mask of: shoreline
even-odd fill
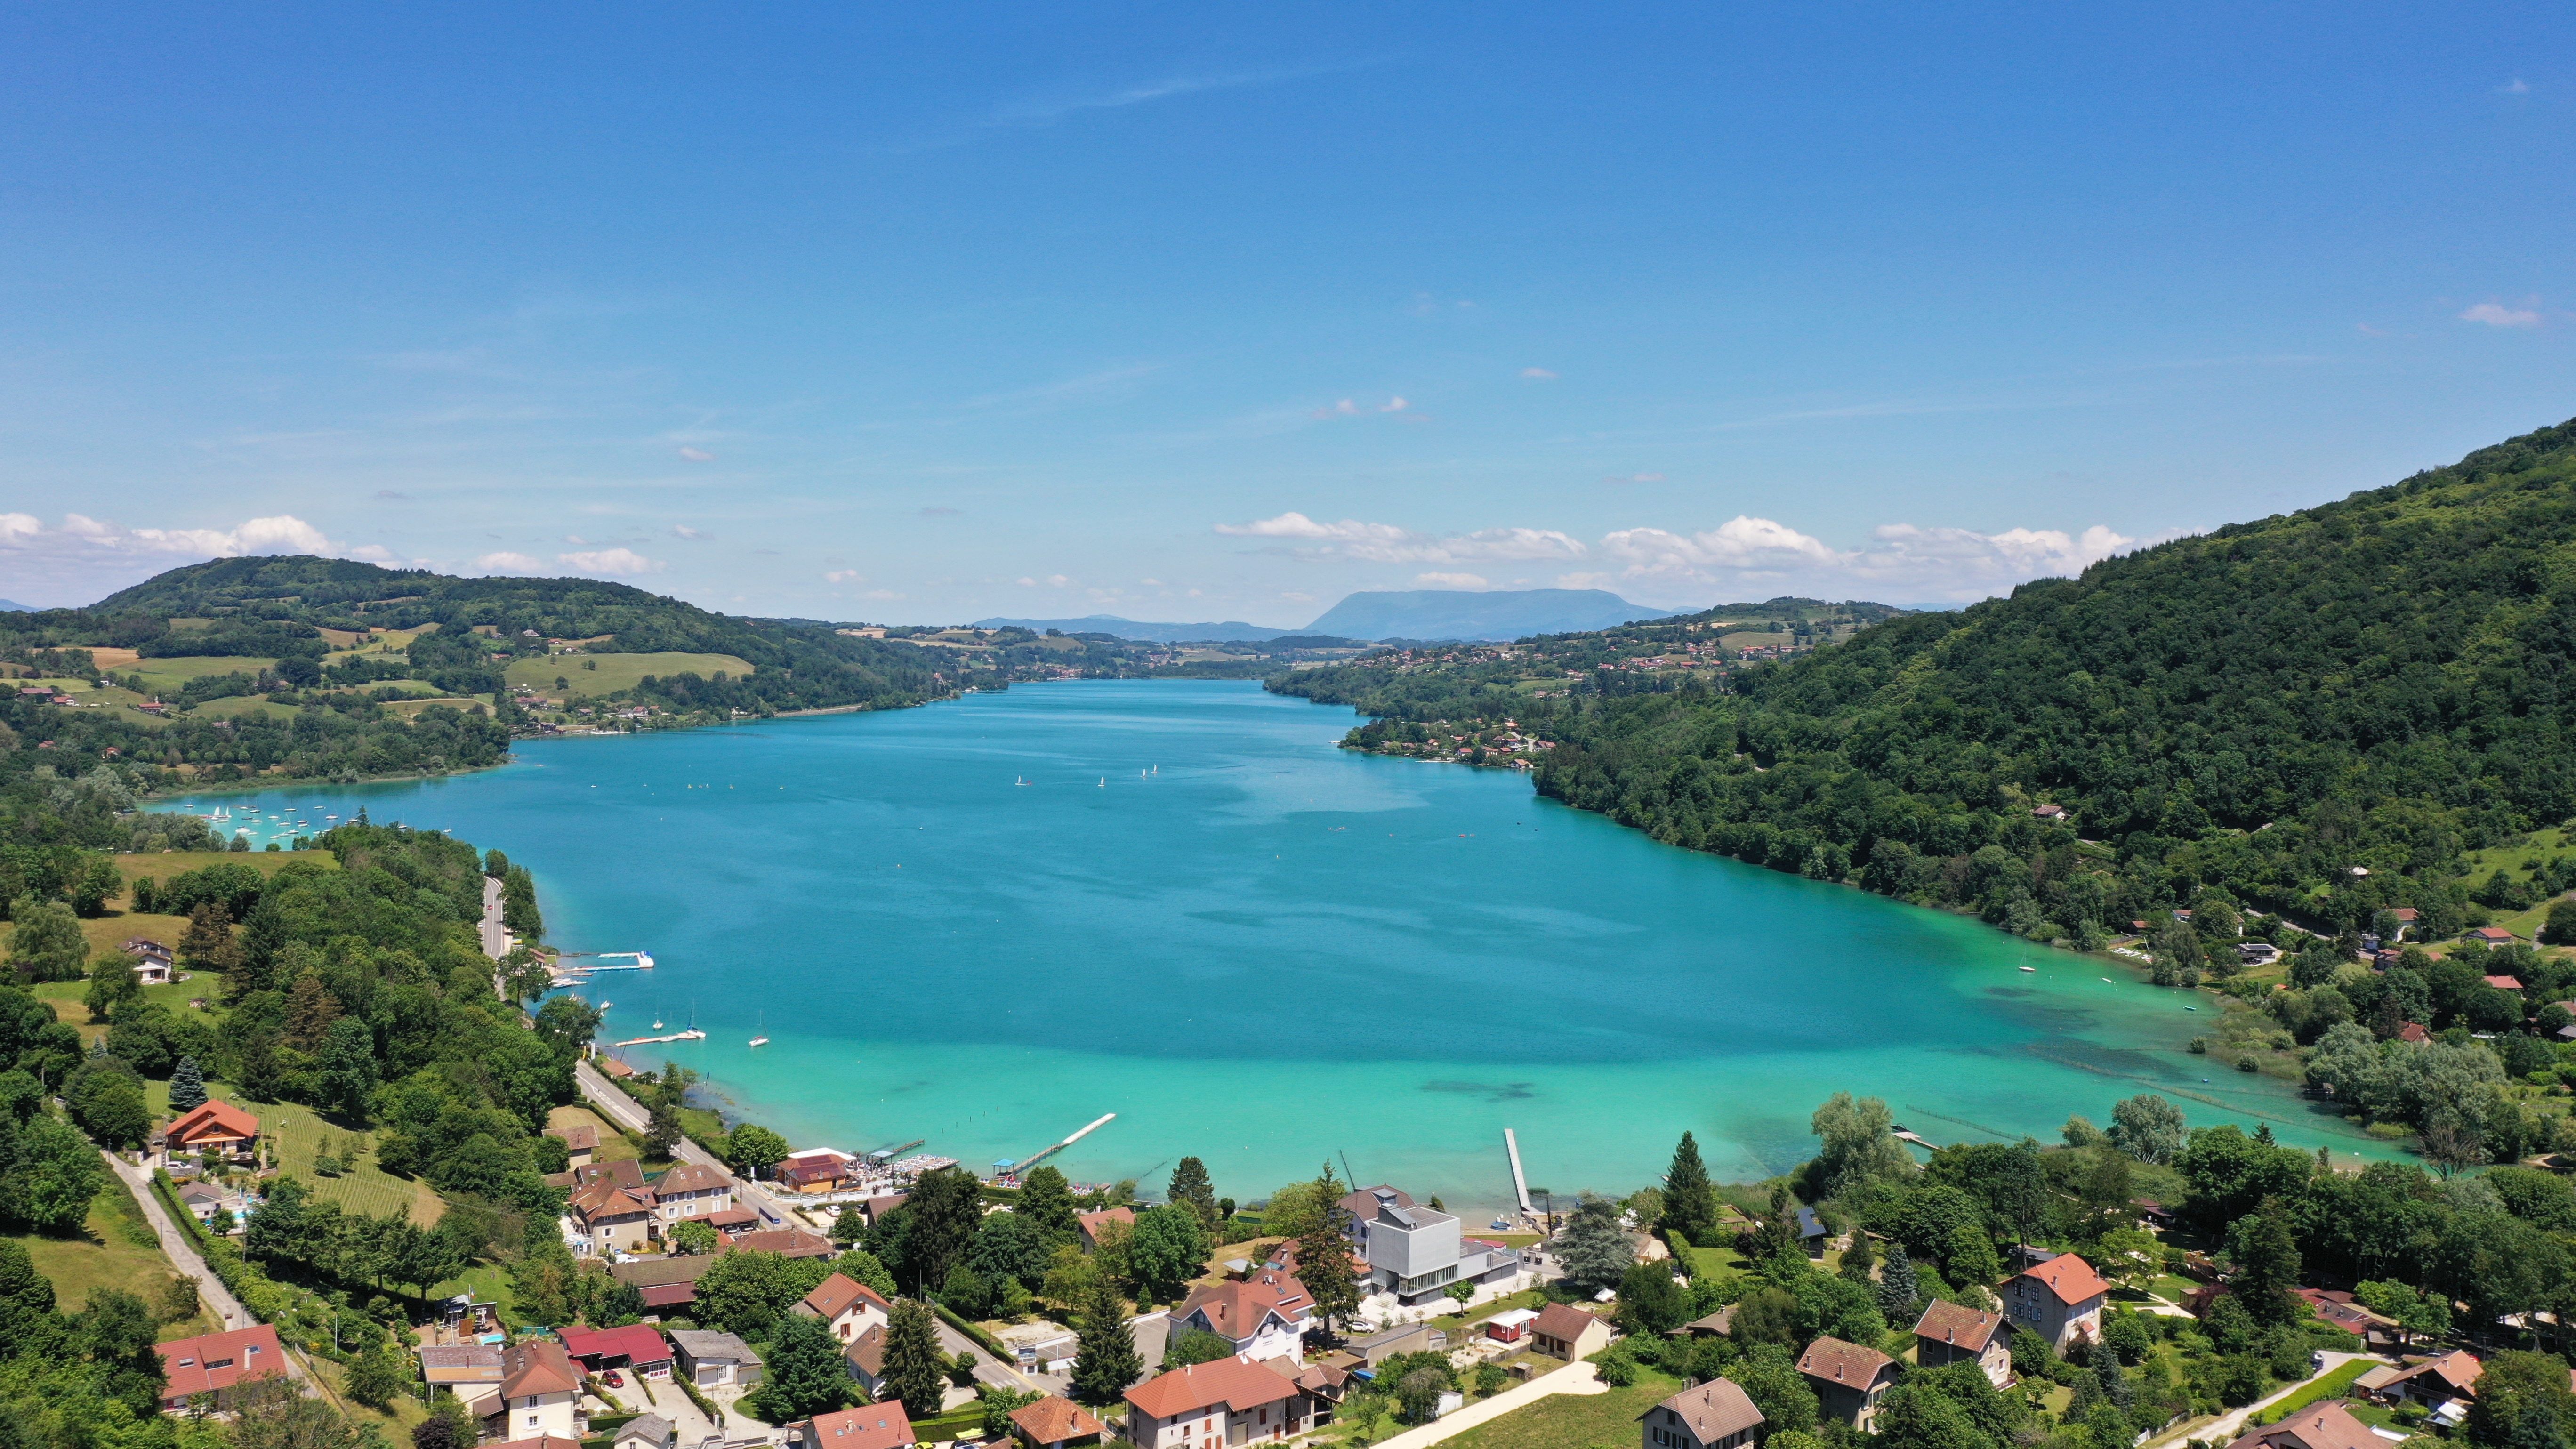
[[[705,1104],[729,1119],[745,1117],[802,1132],[819,1140],[838,1142],[841,1138],[861,1136],[862,1125],[874,1132],[879,1120],[874,1110],[852,1107],[827,1109],[813,1102],[807,1102],[792,1091],[786,1096],[773,1099],[773,1093],[763,1086],[760,1069],[750,1068],[748,1062],[727,1059],[730,1054],[712,1049],[681,1049],[666,1058],[648,1051],[638,1054],[639,1060],[673,1060],[707,1074],[708,1088]],[[2219,1121],[2232,1117],[2249,1122],[2266,1118],[2331,1142],[2339,1156],[2349,1156],[2356,1147],[2366,1150],[2369,1145],[2351,1136],[2342,1123],[2308,1119],[2295,1100],[2265,1100],[2232,1105],[2220,1099],[2185,1089],[2178,1081],[2172,1086],[2163,1085],[2160,1074],[2136,1078],[2144,1085],[2128,1088],[2117,1095],[2143,1090],[2166,1092],[2179,1102],[2200,1104],[2194,1115],[2206,1110]],[[2150,1052],[2165,1065],[2163,1070],[2177,1074],[2185,1068],[2179,1055],[2182,1038],[2178,1030],[2170,1031],[2162,1024],[2141,1016],[2134,1024],[2121,1023],[2116,1013],[2103,1023],[2114,1030],[2093,1042],[2112,1051],[2139,1050]],[[1884,1095],[1900,1107],[1900,1116],[1905,1115],[1905,1097],[1911,1089],[1936,1082],[1938,1078],[1924,1078],[1917,1064],[1892,1065],[1895,1076],[1872,1077],[1865,1069],[1829,1080],[1866,1095]],[[1913,1111],[1935,1120],[1949,1120],[1948,1116],[1930,1109],[1943,1106],[1971,1130],[1954,1134],[1959,1141],[1983,1141],[1979,1133],[1994,1131],[1963,1119],[1979,1118],[2011,1124],[2022,1120],[2020,1115],[1995,1116],[1992,1111],[1978,1108],[1973,1102],[1957,1103],[1935,1091],[1934,1095],[1915,1094],[1914,1100],[1925,1105]],[[2124,1078],[2139,1070],[2157,1074],[2158,1069],[2143,1066],[2120,1070],[2115,1062],[2097,1066],[2082,1050],[2069,1055],[2046,1045],[2044,1040],[2031,1043],[2042,1048],[2040,1055],[2060,1066],[2074,1068],[2102,1078]],[[529,838],[494,828],[494,822],[487,817],[480,826],[460,823],[457,831],[476,830],[474,838],[478,847],[507,849],[516,858],[524,858],[524,849],[531,848]],[[2055,1123],[2061,1121],[2067,1110],[2099,1111],[2099,1105],[2091,1102],[2094,1093],[2081,1087],[2070,1087],[2064,1092],[2050,1097],[2049,1130],[2038,1132],[2042,1137],[2053,1137]],[[1762,1133],[1741,1139],[1747,1151],[1757,1154],[1754,1159],[1740,1162],[1736,1172],[1746,1180],[1761,1180],[1757,1175],[1768,1168],[1766,1159],[1777,1156],[1784,1146]],[[1457,1076],[1456,1063],[1436,1063],[1428,1059],[1418,1063],[1408,1061],[1401,1072],[1389,1074],[1400,1091],[1420,1090],[1423,1084],[1414,1078]],[[238,784],[231,789],[175,792],[180,795],[236,793],[243,789],[265,789],[272,784],[288,789],[323,792],[346,786],[346,782],[319,780],[274,780],[257,786]],[[1979,923],[1979,930],[1966,934],[1981,938],[1987,943],[1973,949],[1980,962],[1990,957],[2003,963],[1997,971],[2009,970],[2008,953],[1993,951],[1992,946],[2003,944],[1994,940],[1988,928]],[[1591,1068],[1586,1063],[1556,1075],[1559,1079],[1548,1091],[1579,1092]],[[442,778],[405,773],[357,783],[377,788],[424,784]],[[1778,873],[1725,856],[1713,856],[1731,868],[1721,873],[1747,879],[1746,872],[1765,879]],[[1970,1006],[1969,1015],[1987,1017],[1997,1021],[2018,1020],[2023,1013],[1986,1005]],[[2063,977],[2045,991],[2063,992],[2070,1002],[2082,999],[2079,994],[2097,989]],[[1623,825],[1614,835],[1649,846],[1662,846],[1667,844]],[[1502,802],[1508,815],[1528,807],[1530,797],[1511,792],[1495,792],[1510,797]],[[2132,967],[2127,973],[2098,973],[2115,977],[2125,985],[2137,985],[2143,973],[2125,960],[2121,964]],[[1935,916],[1952,918],[1962,925],[1975,921],[1971,913],[1929,907]],[[549,883],[544,893],[560,904],[568,898],[556,895],[553,887],[567,883],[561,877]],[[1578,810],[1576,814],[1615,825],[1619,823],[1595,812]],[[2268,1090],[2260,1094],[2265,1099],[2276,1095],[2281,1084],[2277,1079],[2264,1084]],[[1709,1071],[1721,1074],[1731,1069],[1722,1061],[1706,1064]],[[475,799],[516,798],[516,788],[497,797],[476,792]],[[1481,1123],[1483,1117],[1472,1108],[1460,1121]],[[2048,955],[2062,965],[2074,966],[2086,962],[2068,962],[2054,949]],[[2098,968],[2111,964],[2107,957],[2091,957],[2088,962]],[[1680,856],[1711,856],[1710,852],[1682,850]],[[603,989],[596,985],[583,993],[596,999]],[[1817,1058],[1814,1064],[1817,1069],[1830,1069],[1830,1062]],[[1032,1081],[1042,1083],[1048,1075],[1043,1068]],[[458,774],[485,774],[486,769],[450,772]],[[2223,1092],[2234,1080],[2228,1077],[2217,1088]],[[1740,1136],[1739,1126],[1728,1127],[1730,1137]],[[607,991],[622,998],[626,993],[611,987]],[[1569,810],[1576,810],[1551,799],[1550,804]],[[499,846],[501,839],[512,839],[513,846]],[[878,711],[838,710],[834,713],[857,713]],[[659,733],[663,731],[621,731],[616,733]],[[936,1055],[939,1043],[931,1040],[932,1055]],[[530,753],[521,753],[518,762],[527,762]],[[1531,1134],[1525,1119],[1523,1129],[1525,1139]],[[1999,982],[2011,982],[2010,976],[2000,976]],[[1469,1194],[1469,1200],[1481,1200],[1481,1195]],[[1147,1072],[1142,1076],[1149,1081],[1155,1073]],[[718,1036],[723,1037],[726,1028],[718,1027]],[[1143,1121],[1134,1121],[1131,1126],[1143,1127]],[[1891,904],[1909,905],[1913,902],[1895,901]],[[1139,1152],[1138,1161],[1151,1153]],[[604,1031],[603,1038],[619,1034]],[[2081,973],[2086,981],[2094,973]],[[2197,995],[2183,999],[2197,1002]],[[1558,1129],[1553,1124],[1548,1130],[1555,1133]],[[741,1075],[748,1068],[753,1075]],[[1126,1175],[1123,1164],[1119,1175]],[[2125,1029],[2133,1024],[2138,1030]],[[2063,956],[2078,955],[2070,951]]]

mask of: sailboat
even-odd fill
[[[1022,786],[1027,786],[1032,783],[1024,777],[1015,777],[1015,785]]]
[[[769,1044],[770,1039],[765,1033],[765,1012],[761,1012],[759,1018],[759,1025],[757,1029],[760,1033],[750,1040],[748,1046],[755,1048]]]
[[[1100,788],[1105,788],[1105,776],[1100,778],[1099,785]]]

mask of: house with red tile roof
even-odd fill
[[[549,1338],[533,1338],[504,1350],[502,1379],[496,1392],[468,1404],[468,1411],[481,1420],[484,1436],[494,1438],[514,1435],[522,1439],[547,1437],[577,1440],[586,1424],[577,1407],[582,1388],[582,1374],[561,1343]]]
[[[1126,1391],[1128,1439],[1140,1449],[1194,1449],[1210,1442],[1228,1446],[1282,1441],[1313,1429],[1317,1401],[1296,1381],[1243,1357],[1229,1357],[1164,1373]]]
[[[1879,1402],[1894,1378],[1895,1360],[1877,1350],[1824,1335],[1811,1342],[1798,1361],[1797,1368],[1817,1394],[1821,1413],[1853,1425],[1863,1433],[1872,1432]]]
[[[2368,1425],[2354,1417],[2339,1401],[2304,1408],[2283,1422],[2245,1434],[2232,1441],[2226,1449],[2387,1449],[2388,1441],[2377,1437]]]
[[[1643,1449],[1747,1449],[1766,1419],[1740,1386],[1721,1377],[1681,1391],[1641,1415]]]
[[[2096,1339],[2100,1332],[2100,1316],[2109,1288],[2086,1260],[2076,1254],[2062,1254],[2034,1266],[2006,1281],[2002,1289],[2006,1317],[2017,1327],[2031,1330],[2062,1354],[2074,1341]]]
[[[2431,1034],[2425,1025],[2409,1021],[2402,1024],[2396,1039],[2411,1044],[2423,1044],[2431,1041]]]
[[[1983,1312],[1957,1304],[1937,1300],[1926,1306],[1913,1330],[1917,1347],[1917,1366],[1931,1368],[1954,1362],[1975,1362],[1998,1389],[2005,1387],[2014,1379],[2010,1356],[2010,1333],[2002,1314]]]
[[[543,1135],[563,1142],[567,1152],[567,1167],[588,1166],[593,1161],[599,1146],[599,1135],[597,1127],[586,1124],[577,1124],[571,1126],[545,1129]]]
[[[228,1103],[211,1099],[174,1119],[164,1133],[168,1153],[177,1154],[210,1151],[237,1153],[249,1152],[259,1135],[259,1118]]]
[[[2481,978],[2486,986],[2503,991],[2519,992],[2524,989],[2524,985],[2518,978],[2508,975],[2487,975]]]
[[[215,1394],[219,1405],[228,1391],[243,1381],[291,1372],[274,1327],[263,1324],[247,1328],[158,1344],[166,1381],[161,1397],[163,1409],[181,1409],[191,1397],[203,1393]]]
[[[823,1319],[840,1343],[848,1345],[871,1326],[890,1324],[891,1305],[872,1289],[836,1271],[790,1309],[793,1314]]]
[[[1174,1332],[1194,1327],[1223,1337],[1239,1356],[1260,1360],[1301,1354],[1303,1334],[1312,1320],[1313,1300],[1300,1281],[1284,1271],[1264,1268],[1242,1279],[1196,1286],[1173,1316]]]
[[[1533,1351],[1573,1363],[1609,1346],[1611,1337],[1609,1325],[1602,1319],[1570,1304],[1550,1304],[1530,1323]]]
[[[731,1247],[745,1250],[773,1252],[790,1258],[835,1257],[838,1251],[829,1240],[803,1229],[785,1228],[738,1233],[730,1240]]]
[[[640,1324],[610,1329],[567,1327],[559,1332],[568,1356],[594,1373],[604,1369],[629,1368],[646,1377],[667,1377],[672,1367],[673,1352],[658,1330]]]
[[[588,1240],[588,1251],[605,1258],[619,1252],[641,1253],[652,1243],[656,1219],[649,1189],[640,1194],[602,1180],[577,1191],[567,1203],[567,1211]]]
[[[1106,1426],[1086,1410],[1059,1396],[1049,1395],[1010,1413],[1013,1437],[1023,1449],[1062,1449],[1099,1444],[1107,1431]]]
[[[659,1214],[665,1224],[694,1218],[709,1219],[734,1207],[735,1180],[719,1168],[699,1163],[680,1163],[664,1173],[651,1184]]]
[[[918,1439],[900,1400],[822,1414],[789,1426],[796,1434],[801,1449],[911,1449]]]
[[[1095,1250],[1099,1245],[1100,1232],[1109,1223],[1122,1223],[1132,1229],[1136,1221],[1135,1214],[1131,1208],[1122,1206],[1095,1212],[1077,1214],[1077,1225],[1086,1251]]]

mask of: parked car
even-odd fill
[[[624,1381],[618,1370],[609,1369],[602,1372],[602,1380],[608,1386],[614,1388],[624,1388]]]

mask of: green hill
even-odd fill
[[[1515,692],[1518,717],[1556,741],[1535,769],[1538,790],[1681,844],[1930,903],[1968,906],[2036,938],[2085,938],[2210,893],[2365,930],[2381,908],[2417,906],[2433,929],[2455,929],[2477,906],[2518,907],[2571,883],[2545,862],[2534,879],[2462,880],[2468,851],[2504,847],[2576,815],[2576,423],[2536,432],[2385,488],[2146,550],[1958,612],[1896,616],[1800,657],[1664,677],[1624,693],[1577,678],[1562,702]],[[1273,684],[1360,704],[1399,694],[1487,712],[1498,682],[1465,678],[1492,660],[1369,675],[1365,666]]]
[[[231,558],[172,570],[80,610],[0,617],[0,647],[106,645],[157,657],[242,657],[268,661],[300,687],[312,681],[293,659],[331,660],[353,686],[405,675],[453,696],[499,695],[514,664],[566,654],[683,656],[659,674],[623,659],[615,688],[592,688],[694,714],[724,716],[855,705],[896,706],[948,693],[935,662],[914,647],[839,634],[829,623],[752,620],[717,614],[627,585],[590,579],[463,578],[310,556]],[[377,630],[402,635],[401,659],[374,668],[365,657],[333,659],[334,644],[365,643]],[[706,656],[725,656],[751,667],[717,674],[701,670]]]

